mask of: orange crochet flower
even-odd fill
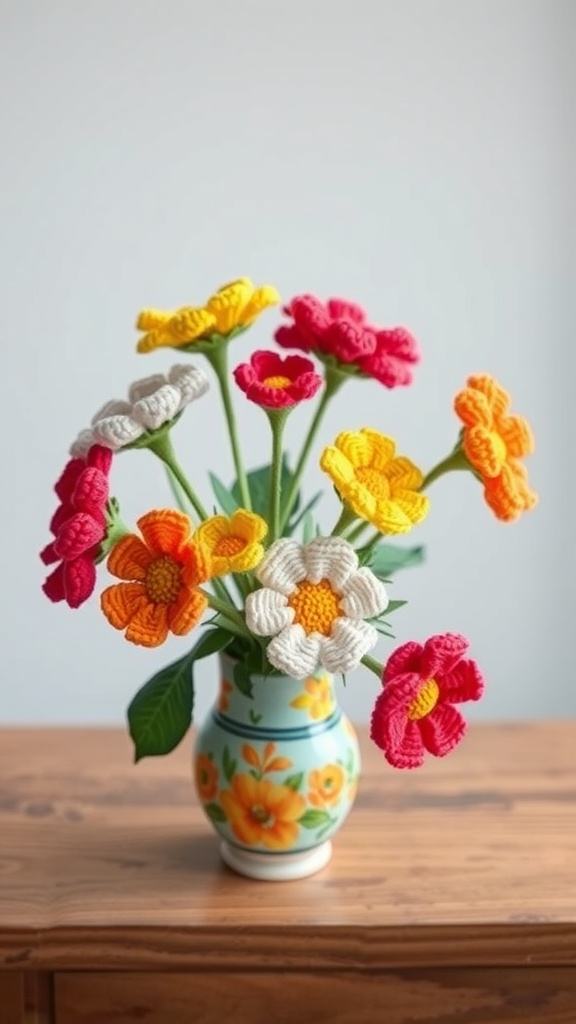
[[[215,798],[217,792],[218,778],[218,770],[213,759],[209,755],[201,753],[196,760],[195,769],[196,781],[197,789],[201,799],[205,802],[209,802]]]
[[[529,487],[526,468],[519,460],[534,451],[534,441],[530,426],[523,417],[508,414],[511,397],[492,376],[485,374],[469,377],[465,388],[456,395],[454,402],[455,411],[464,425],[462,436],[462,446],[469,463],[478,474],[483,482],[485,499],[497,518],[506,521],[513,521],[524,511],[532,509],[538,502],[537,494]]]
[[[250,773],[237,774],[233,779],[230,790],[221,792],[220,801],[235,836],[243,843],[250,846],[260,845],[270,850],[285,850],[293,846],[297,839],[299,830],[298,820],[304,812],[306,804],[303,797],[287,786],[274,784],[269,779],[256,779]]]
[[[126,639],[136,644],[148,647],[160,646],[170,633],[184,636],[199,622],[207,605],[207,598],[196,586],[208,578],[205,562],[198,548],[190,539],[190,521],[186,515],[176,510],[152,510],[137,521],[143,540],[133,534],[123,537],[112,549],[107,563],[108,571],[125,582],[108,587],[101,595],[101,608],[114,629],[125,630]]]

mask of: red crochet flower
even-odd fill
[[[320,357],[333,357],[351,370],[377,379],[389,388],[412,383],[412,366],[419,361],[420,356],[416,340],[405,328],[380,329],[373,326],[368,322],[365,311],[357,304],[340,299],[331,299],[324,303],[314,296],[307,294],[293,298],[283,311],[294,320],[292,324],[279,326],[275,334],[275,340],[283,347],[312,351]]]
[[[95,560],[106,532],[106,505],[109,493],[108,476],[112,460],[112,451],[97,444],[89,449],[86,458],[71,458],[54,488],[60,503],[50,523],[50,529],[55,538],[43,550],[40,556],[45,565],[60,562],[45,581],[42,590],[53,603],[65,600],[71,608],[77,608],[89,598],[94,589],[96,578]]]
[[[377,698],[371,721],[371,738],[384,752],[386,760],[396,768],[413,768],[423,765],[425,750],[436,756],[443,756],[450,752],[462,738],[467,728],[466,722],[453,704],[480,699],[484,688],[483,676],[476,662],[462,657],[468,649],[468,640],[459,634],[447,633],[430,637],[423,646],[415,642],[409,642],[396,649],[388,660],[383,676],[384,691]]]
[[[265,408],[278,409],[295,405],[299,401],[313,397],[322,384],[322,377],[317,374],[311,361],[301,356],[293,355],[283,358],[274,352],[260,350],[252,354],[249,363],[240,364],[233,372],[237,384],[246,394],[248,399]]]

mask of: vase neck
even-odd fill
[[[321,669],[301,681],[290,677],[273,675],[269,676],[255,675],[248,677],[243,672],[235,672],[236,662],[224,655],[220,659],[220,688],[215,711],[230,720],[258,728],[262,727],[286,729],[308,726],[314,723],[322,723],[334,716],[337,711],[332,674]]]

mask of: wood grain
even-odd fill
[[[24,1024],[24,988],[23,975],[17,971],[10,973],[0,973],[0,1024]]]
[[[64,974],[57,977],[58,1024],[126,1024],[143,1019],[147,1024],[268,1024],[293,1024],[311,1020],[318,1024],[493,1024],[573,1024],[576,1019],[576,969],[546,968],[530,971],[519,969],[468,969],[365,974],[359,973],[270,973],[262,972],[219,974]]]
[[[576,722],[473,726],[464,744],[449,759],[431,760],[421,772],[395,773],[363,737],[365,770],[356,808],[336,840],[334,860],[323,872],[309,879],[276,885],[239,879],[220,863],[215,839],[192,796],[188,743],[169,757],[132,764],[130,742],[122,730],[0,730],[0,965],[10,969],[123,967],[168,969],[184,967],[357,968],[447,965],[576,964]]]

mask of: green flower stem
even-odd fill
[[[247,510],[252,510],[251,499],[247,477],[241,453],[236,420],[229,383],[228,348],[228,340],[221,342],[210,349],[204,352],[211,364],[218,380],[226,419],[234,464],[243,507]]]
[[[361,521],[355,525],[350,531],[345,533],[345,538],[351,544],[358,540],[361,535],[367,528],[369,524],[365,521]]]
[[[340,516],[331,533],[331,536],[338,536],[344,533],[346,529],[356,522],[358,518],[356,514],[348,505],[343,504],[342,510]]]
[[[361,663],[372,672],[381,680],[384,668],[382,664],[375,659],[368,655],[364,655],[361,660]]]
[[[285,499],[282,517],[280,524],[280,532],[283,532],[288,521],[296,500],[302,476],[305,469],[309,456],[329,403],[346,379],[346,375],[327,365],[325,369],[325,387],[317,407],[298,460],[290,488]]]
[[[425,477],[420,489],[422,492],[433,483],[433,482],[446,473],[453,471],[470,470],[470,464],[459,443],[452,453],[430,470]]]
[[[176,457],[169,432],[167,431],[150,441],[146,446],[167,466],[201,520],[209,519],[209,515],[189,482]]]
[[[371,555],[372,551],[382,539],[383,535],[380,531],[375,531],[371,538],[357,551],[358,556],[364,561]]]
[[[270,424],[272,435],[272,450],[270,488],[269,517],[269,544],[273,543],[280,536],[280,515],[282,472],[283,437],[286,421],[291,409],[291,407],[280,409],[265,409]]]
[[[253,639],[252,635],[249,631],[244,618],[235,605],[226,600],[223,600],[208,592],[199,588],[206,598],[210,607],[227,618],[232,622],[249,638]]]

